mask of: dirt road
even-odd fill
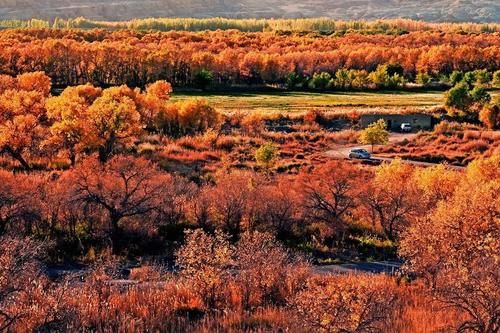
[[[369,145],[361,145],[351,144],[349,145],[341,145],[337,146],[330,150],[325,153],[329,157],[337,159],[349,159],[349,154],[352,149],[364,149],[371,152],[372,147]],[[414,133],[391,133],[389,137],[389,144],[401,142],[405,140],[411,140],[418,134]],[[429,167],[439,164],[437,163],[432,163],[402,159],[403,163],[411,164],[416,166]],[[393,158],[381,157],[376,154],[372,154],[371,161],[375,163],[380,162],[389,162],[395,159]],[[450,168],[456,170],[463,170],[464,167],[448,165],[446,166]]]

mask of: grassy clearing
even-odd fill
[[[172,101],[179,101],[191,98],[206,98],[209,103],[223,113],[243,112],[280,113],[284,112],[301,113],[313,109],[325,111],[346,111],[355,110],[360,112],[377,110],[386,111],[411,108],[418,109],[426,109],[444,104],[444,93],[439,91],[410,92],[406,91],[384,91],[382,92],[342,92],[324,93],[302,92],[269,92],[227,93],[181,92],[173,94]],[[496,91],[491,94],[495,96],[500,94]]]
[[[444,100],[442,92],[431,91],[427,92],[345,92],[323,93],[300,92],[242,93],[221,93],[185,92],[173,94],[172,101],[178,101],[190,98],[204,98],[221,112],[232,113],[237,111],[248,112],[260,111],[264,113],[287,112],[298,113],[307,111],[311,109],[319,109],[325,111],[332,111],[350,109],[355,109],[359,111],[378,109],[390,110],[404,108],[428,108],[443,104]]]

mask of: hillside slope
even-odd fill
[[[63,18],[83,16],[91,19],[110,20],[119,20],[148,17],[209,17],[220,16],[237,18],[256,17],[284,17],[288,18],[309,17],[329,17],[339,19],[370,19],[403,17],[431,21],[455,21],[500,22],[500,2],[495,0],[424,0],[420,1],[410,0],[305,0],[294,2],[282,0],[204,0],[73,0],[3,0],[0,3],[0,19],[28,19],[34,17],[48,19],[59,17]]]

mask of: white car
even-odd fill
[[[407,132],[407,133],[412,131],[412,127],[410,123],[402,123],[401,126],[401,132]]]
[[[352,149],[349,154],[349,158],[352,159],[370,159],[371,157],[370,153],[366,150],[357,148],[358,149]]]

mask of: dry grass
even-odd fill
[[[207,99],[209,103],[219,111],[226,114],[232,114],[238,112],[245,114],[251,113],[272,114],[303,114],[312,109],[320,110],[324,112],[343,113],[350,113],[355,111],[360,113],[373,112],[398,112],[403,109],[422,110],[428,109],[444,104],[444,98],[442,92],[398,92],[346,92],[324,93],[300,92],[265,93],[246,93],[242,94],[236,93],[227,94],[217,93],[174,93],[172,99],[174,101],[182,101],[194,97]]]

